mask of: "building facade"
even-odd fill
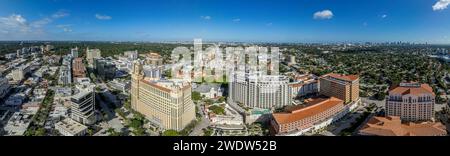
[[[84,136],[87,132],[88,127],[73,120],[69,118],[67,118],[55,124],[55,130],[56,130],[63,136]]]
[[[133,68],[132,75],[131,98],[131,105],[134,110],[141,113],[154,124],[163,129],[171,129],[179,131],[185,128],[191,121],[195,120],[195,106],[191,98],[192,87],[190,83],[179,80],[152,80],[146,79],[143,73],[142,65],[136,61]]]
[[[277,113],[272,114],[273,117],[270,123],[273,129],[273,133],[275,134],[290,133],[298,131],[302,131],[307,130],[340,114],[343,113],[345,108],[343,100],[333,97],[329,98],[320,98],[309,101],[304,105],[299,105],[288,108],[285,112]]]
[[[7,79],[6,78],[0,77],[0,99],[4,98],[9,92],[11,87],[10,86],[10,85]]]
[[[240,103],[247,107],[252,107],[268,109],[290,105],[292,101],[291,98],[291,91],[288,84],[289,80],[286,76],[266,75],[261,75],[261,73],[253,73],[235,72],[232,76],[229,82],[229,94],[231,99],[234,102]]]
[[[79,78],[86,77],[86,68],[83,63],[83,60],[80,58],[76,58],[73,60],[72,67],[73,72],[72,70],[73,79],[74,78]]]
[[[158,66],[163,65],[163,60],[162,56],[157,53],[148,53],[146,56],[145,64],[151,65],[155,65]]]
[[[78,48],[77,47],[72,49],[71,50],[71,56],[74,58],[78,58],[79,57],[78,53],[79,55],[78,51]]]
[[[78,85],[73,96],[71,98],[71,118],[76,121],[83,124],[88,125],[94,124],[96,122],[95,111],[95,94],[94,87],[90,85],[86,86],[82,85]]]
[[[434,117],[434,113],[435,95],[432,89],[428,84],[410,83],[400,83],[400,85],[390,90],[386,102],[386,116],[399,116],[402,121],[421,121],[430,120]]]
[[[86,58],[88,62],[89,65],[92,66],[94,62],[94,59],[102,57],[101,56],[101,51],[98,49],[91,49],[87,48],[86,53]]]
[[[373,117],[364,125],[362,127],[358,132],[359,135],[370,136],[446,136],[447,134],[446,126],[439,122],[431,122],[413,123],[411,122],[403,123],[399,116],[389,116],[387,117]]]
[[[359,98],[359,76],[355,75],[343,75],[331,73],[320,77],[319,80],[319,93],[326,96],[339,98],[339,99],[343,100],[345,104],[357,101]]]
[[[99,78],[103,80],[111,80],[115,78],[116,73],[117,69],[115,64],[113,63],[111,59],[101,58],[97,58],[99,59],[95,59],[94,64],[94,69],[97,76]]]

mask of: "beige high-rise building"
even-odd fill
[[[132,73],[131,100],[131,108],[142,114],[153,123],[166,130],[171,129],[179,131],[186,127],[189,123],[195,119],[195,106],[191,98],[191,93],[192,91],[191,84],[183,80],[158,80],[145,78],[143,73],[142,66],[138,61],[135,61],[133,67]]]
[[[92,66],[94,62],[94,59],[102,57],[101,56],[101,51],[98,49],[91,49],[87,48],[86,53],[86,58],[88,62],[89,66]]]
[[[345,104],[356,101],[359,99],[359,76],[355,75],[343,75],[331,73],[320,77],[319,80],[319,93],[326,96],[339,98],[339,99],[343,100]]]
[[[435,95],[432,89],[428,84],[412,83],[400,83],[398,86],[389,91],[389,95],[386,101],[386,116],[399,116],[402,121],[423,121],[432,119],[434,117],[434,113]]]

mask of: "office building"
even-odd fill
[[[138,59],[138,51],[136,50],[134,51],[128,51],[124,52],[124,56],[128,59],[126,60],[133,61],[135,60]]]
[[[289,80],[286,76],[270,75],[263,75],[259,72],[252,73],[236,72],[230,77],[229,86],[229,91],[230,99],[234,102],[243,104],[244,106],[254,108],[252,107],[260,108],[269,109],[286,106],[291,104],[291,91],[288,84]]]
[[[79,55],[78,51],[78,47],[71,49],[71,56],[74,58],[78,58],[79,57],[78,53]]]
[[[302,134],[305,132],[311,131],[322,128],[330,124],[338,119],[343,116],[345,108],[343,100],[333,97],[329,98],[323,98],[311,99],[307,101],[305,105],[299,105],[293,106],[286,108],[285,112],[277,113],[272,114],[273,118],[270,122],[272,127],[272,133],[278,135],[282,134],[295,133]]]
[[[428,84],[412,83],[400,83],[399,86],[395,87],[389,91],[389,94],[386,100],[386,116],[399,116],[402,121],[421,121],[430,120],[434,117],[434,113],[435,95],[432,88]]]
[[[163,129],[170,129],[179,131],[185,128],[191,121],[195,120],[195,106],[191,98],[191,84],[182,80],[156,80],[146,79],[143,73],[142,65],[135,61],[132,74],[131,97],[131,105],[134,110],[141,113],[155,125]]]
[[[86,67],[84,65],[82,58],[76,58],[73,60],[72,67],[72,72],[73,78],[81,78],[86,77]]]
[[[7,79],[6,78],[0,77],[0,99],[4,98],[9,92],[11,87],[10,86],[10,85]]]
[[[115,64],[113,63],[111,59],[103,58],[99,58],[94,60],[94,69],[97,77],[103,80],[111,80],[115,78],[116,73],[117,69]]]
[[[94,124],[96,122],[95,111],[95,95],[94,86],[92,85],[77,85],[77,86],[73,95],[71,98],[71,118],[76,121],[83,124],[88,125]]]
[[[345,104],[346,104],[357,101],[359,98],[359,76],[355,75],[343,75],[331,73],[320,77],[319,80],[319,93],[326,96],[339,98],[339,99],[343,100]]]
[[[447,134],[446,126],[438,122],[422,122],[418,123],[408,122],[404,122],[397,116],[390,116],[386,117],[373,117],[359,130],[358,134],[368,136],[446,136]]]

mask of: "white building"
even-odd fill
[[[137,59],[138,57],[138,51],[136,50],[134,51],[128,51],[124,52],[125,58],[126,56],[129,61],[133,61]]]
[[[251,73],[236,72],[235,74],[231,75],[229,85],[229,91],[230,99],[234,102],[241,103],[247,107],[252,107],[268,109],[272,109],[278,107],[286,106],[291,104],[291,91],[288,86],[289,80],[286,76],[270,75],[263,75],[259,72]]]
[[[95,93],[93,89],[95,87],[92,85],[85,86],[81,85],[78,85],[73,96],[71,98],[71,118],[76,121],[80,123],[90,125],[95,123],[96,122],[95,111]]]
[[[69,118],[67,118],[55,124],[55,130],[56,130],[64,136],[82,136],[86,134],[88,127],[75,121]]]
[[[79,57],[78,52],[78,47],[71,49],[71,55],[74,59],[75,58]]]
[[[207,98],[212,99],[217,98],[223,96],[223,89],[219,86],[221,85],[213,84],[202,84],[194,87],[193,91],[199,92],[201,96]]]

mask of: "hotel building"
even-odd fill
[[[272,114],[273,118],[270,122],[272,127],[272,133],[279,135],[280,134],[298,133],[300,135],[305,132],[315,129],[318,129],[327,125],[341,117],[345,114],[345,108],[343,100],[336,98],[332,97],[330,98],[322,98],[312,99],[307,101],[305,105],[298,105],[286,108],[285,112],[277,113]]]
[[[160,80],[148,78],[144,76],[142,65],[137,61],[134,62],[132,73],[131,98],[131,108],[142,114],[154,124],[158,125],[161,128],[166,130],[171,129],[179,131],[185,128],[191,121],[195,120],[195,106],[191,98],[191,93],[192,91],[191,84],[182,80]]]
[[[423,121],[430,120],[434,117],[434,113],[435,95],[432,89],[428,84],[410,83],[400,83],[398,86],[390,90],[386,102],[386,116],[399,116],[402,121]]]
[[[319,80],[319,93],[326,96],[339,98],[339,99],[343,100],[345,104],[357,101],[359,98],[359,77],[356,75],[343,75],[331,73],[320,77]]]

